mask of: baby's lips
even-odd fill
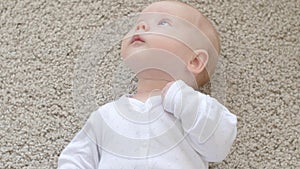
[[[137,41],[141,42],[145,42],[146,41],[142,38],[141,37],[140,35],[133,35],[131,39],[130,44],[131,44]]]

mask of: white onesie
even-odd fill
[[[160,96],[153,96],[147,99],[145,103],[132,98],[128,95],[123,96],[117,100],[106,104],[100,107],[97,111],[93,112],[86,123],[60,155],[58,163],[58,168],[63,169],[153,169],[197,169],[208,168],[208,162],[219,162],[223,160],[229,152],[237,132],[236,125],[237,121],[236,116],[232,114],[222,105],[218,101],[211,97],[194,90],[180,80],[172,84],[168,90],[164,98]]]

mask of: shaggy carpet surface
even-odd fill
[[[120,71],[119,42],[122,33],[126,32],[126,28],[122,26],[131,15],[140,11],[154,0],[134,0],[130,1],[118,0],[0,0],[0,146],[0,168],[6,169],[15,168],[56,168],[58,156],[61,152],[83,125],[88,115],[98,107],[114,99],[119,91],[115,84],[117,79],[113,72]],[[225,104],[231,112],[238,116],[238,135],[229,155],[222,163],[212,163],[209,168],[231,169],[236,168],[289,168],[293,169],[300,168],[299,134],[300,126],[299,104],[300,71],[300,1],[296,0],[228,1],[189,0],[183,1],[197,8],[211,20],[216,26],[221,35],[222,47],[223,73],[227,83],[221,95],[225,96]]]

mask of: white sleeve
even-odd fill
[[[221,104],[215,99],[207,95],[201,93],[186,85],[183,81],[179,80],[172,84],[168,90],[164,98],[163,103],[164,109],[169,112],[174,114],[175,117],[181,120],[181,122],[184,132],[187,133],[187,139],[193,147],[206,161],[213,162],[219,162],[225,159],[225,158],[229,152],[237,133],[237,120],[236,116],[229,112],[228,109]]]
[[[58,168],[61,169],[96,169],[98,166],[100,159],[99,147],[96,143],[93,123],[94,120],[93,113],[84,126],[76,135],[72,140],[62,152],[58,160]]]

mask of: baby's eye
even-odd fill
[[[171,25],[170,21],[164,19],[164,20],[159,21],[158,25],[163,26],[171,26]]]

